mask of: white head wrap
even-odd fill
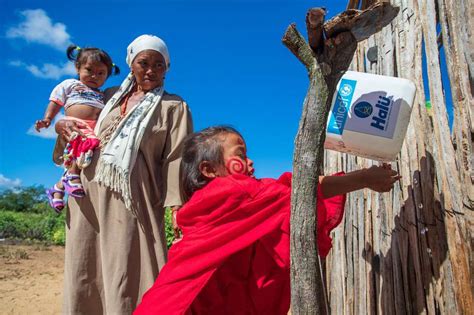
[[[141,52],[145,50],[154,50],[160,53],[164,57],[166,64],[166,70],[168,70],[170,66],[170,59],[167,46],[163,40],[156,36],[152,35],[141,35],[129,44],[127,48],[127,53],[126,62],[130,67],[135,57]]]

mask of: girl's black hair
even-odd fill
[[[210,181],[203,175],[199,169],[201,162],[206,161],[210,163],[213,167],[224,166],[222,142],[224,141],[220,135],[232,133],[236,134],[243,139],[242,135],[234,128],[227,126],[214,126],[202,130],[202,131],[188,135],[184,140],[182,156],[180,167],[181,180],[183,191],[185,201],[189,200],[194,192],[203,187]]]
[[[114,75],[120,74],[120,70],[118,66],[115,65],[109,55],[104,51],[98,48],[89,47],[83,48],[78,47],[80,46],[74,45],[70,45],[67,49],[67,55],[68,59],[75,62],[75,65],[78,69],[83,64],[87,62],[90,58],[94,61],[100,62],[106,65],[108,72],[108,77],[113,74]]]

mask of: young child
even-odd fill
[[[183,238],[170,248],[168,262],[160,272],[155,284],[144,296],[134,314],[288,314],[290,302],[290,215],[291,173],[285,173],[278,179],[254,179],[253,162],[247,156],[246,146],[242,137],[236,130],[226,127],[211,127],[188,137],[184,144],[181,171],[184,192],[189,201],[177,213],[177,222],[183,233]],[[334,176],[321,176],[319,180],[318,201],[317,243],[320,256],[325,258],[331,247],[330,232],[341,222],[344,209],[345,193],[366,187],[379,192],[389,191],[400,177],[387,164],[345,174],[339,173]]]
[[[58,213],[65,207],[64,198],[65,192],[74,197],[84,197],[84,190],[80,181],[80,170],[88,166],[91,160],[93,150],[99,145],[99,141],[95,136],[93,131],[98,117],[104,105],[104,95],[99,89],[111,74],[119,74],[119,69],[112,61],[109,55],[103,50],[96,48],[81,48],[71,44],[67,50],[67,56],[69,60],[74,61],[79,79],[68,79],[62,82],[53,89],[48,106],[43,119],[36,121],[35,126],[36,130],[49,127],[52,121],[63,106],[65,110],[65,119],[73,120],[82,122],[85,127],[81,128],[82,135],[74,134],[68,142],[64,151],[63,164],[67,170],[61,179],[51,188],[46,191],[51,207]]]

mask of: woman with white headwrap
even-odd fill
[[[192,123],[188,105],[178,96],[164,92],[164,76],[170,65],[168,50],[164,42],[156,36],[142,35],[134,40],[127,48],[127,61],[131,71],[118,90],[107,103],[99,118],[95,132],[101,140],[102,145],[100,154],[95,154],[91,165],[82,172],[81,179],[87,196],[81,199],[69,198],[66,225],[66,250],[64,299],[63,312],[69,314],[130,314],[140,301],[143,294],[152,284],[166,261],[166,242],[164,232],[164,206],[178,206],[182,204],[179,181],[179,167],[181,156],[181,146],[183,138],[192,131]],[[77,124],[61,120],[56,126],[57,132],[67,137],[74,131],[78,131]]]

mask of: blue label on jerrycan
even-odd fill
[[[354,80],[342,79],[340,85],[338,92],[336,96],[336,100],[331,113],[330,114],[329,122],[327,132],[339,135],[342,135],[345,125],[353,96],[357,81]]]

